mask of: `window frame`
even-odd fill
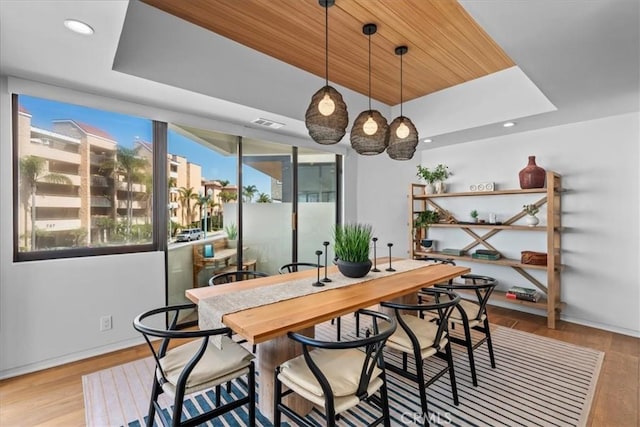
[[[11,93],[12,133],[12,175],[13,243],[13,262],[21,262],[84,257],[159,251],[164,251],[166,243],[162,230],[166,229],[166,209],[160,208],[166,205],[167,195],[156,189],[164,187],[157,184],[166,181],[167,172],[166,147],[167,124],[148,118],[152,126],[153,161],[152,168],[152,212],[151,216],[152,226],[152,237],[151,242],[143,244],[59,249],[23,252],[19,251],[19,217],[20,213],[19,190],[19,138],[18,134],[19,100],[20,93]],[[41,98],[60,102],[69,103],[66,101],[60,101],[50,98]]]

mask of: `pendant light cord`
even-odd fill
[[[400,67],[401,73],[400,77],[401,93],[401,113],[400,115],[402,118],[403,114],[403,55],[400,55],[401,62]]]
[[[329,41],[328,34],[328,12],[329,8],[328,3],[325,7],[325,85],[328,86],[328,39]]]
[[[369,79],[368,84],[369,106],[369,111],[371,111],[371,36],[369,33],[368,38],[368,45],[369,43],[368,50],[369,48],[368,57],[368,75]]]

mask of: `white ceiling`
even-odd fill
[[[0,0],[0,73],[233,123],[248,127],[251,120],[261,117],[287,124],[284,128],[269,132],[308,139],[302,117],[311,96],[323,83],[322,79],[156,10],[142,3],[119,0],[16,1]],[[431,137],[435,142],[421,145],[421,149],[630,112],[639,110],[640,14],[638,0],[460,0],[463,6],[519,66],[406,103],[403,112],[416,123],[421,139]],[[366,97],[340,87],[352,119],[366,107]],[[96,29],[92,37],[80,36],[67,31],[61,22],[68,18],[81,19]],[[399,114],[399,107],[374,104],[390,120]],[[500,124],[507,120],[516,120],[517,126],[505,130]]]

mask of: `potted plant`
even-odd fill
[[[236,248],[237,246],[238,229],[235,223],[231,223],[224,227],[225,232],[227,235],[228,243],[228,247],[231,248]]]
[[[539,212],[539,208],[534,204],[527,204],[523,205],[523,210],[526,214],[525,221],[528,226],[532,227],[536,226],[539,222],[539,220],[535,215]]]
[[[430,252],[434,250],[434,241],[430,239],[426,239],[430,225],[439,221],[440,215],[438,211],[428,209],[418,213],[418,214],[414,221],[414,231],[416,231],[416,236],[420,236],[418,230],[422,229],[426,230],[424,234],[425,238],[420,240],[420,245],[426,252]]]
[[[345,276],[354,278],[363,277],[370,271],[372,264],[369,255],[370,242],[372,237],[372,226],[367,224],[351,223],[353,224],[337,225],[334,230],[334,251],[336,258],[336,263],[340,272]]]
[[[448,170],[447,166],[443,164],[438,164],[434,170],[418,165],[417,167],[418,171],[416,175],[420,178],[425,181],[426,185],[425,190],[425,194],[444,193],[445,191],[445,186],[444,182],[451,174]]]
[[[473,220],[473,222],[477,223],[478,221],[478,211],[474,209],[470,213],[470,215]]]

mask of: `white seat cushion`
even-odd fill
[[[311,357],[328,381],[334,395],[334,409],[337,414],[357,405],[361,401],[355,394],[357,390],[361,372],[365,359],[365,354],[357,349],[346,349],[340,350],[319,348],[310,352]],[[278,378],[281,382],[301,396],[322,408],[325,406],[325,397],[320,385],[306,363],[303,354],[282,364]],[[382,371],[376,366],[373,371],[372,378],[367,389],[368,395],[373,395],[384,384],[379,376]]]
[[[473,327],[477,325],[487,317],[484,313],[479,320],[477,319],[478,313],[480,309],[480,305],[471,301],[465,300],[460,300],[459,305],[465,312],[469,320],[470,327]],[[462,324],[463,322],[461,315],[456,307],[452,312],[450,316],[450,321],[455,323]]]
[[[217,348],[210,340],[203,356],[191,373],[185,387],[191,392],[204,388],[203,385],[212,386],[236,377],[244,373],[254,357],[251,353],[224,335],[222,341],[222,349]],[[202,342],[201,340],[196,340],[169,350],[164,357],[160,359],[160,364],[170,385],[170,389],[173,390],[185,365],[197,352]]]
[[[341,397],[355,394],[360,380],[360,375],[365,359],[365,353],[357,349],[318,349],[311,350],[310,355],[329,383],[335,397]],[[317,396],[324,396],[321,386],[307,365],[303,354],[282,364],[280,368],[280,375]],[[378,377],[382,372],[376,365],[372,378]]]
[[[438,330],[438,326],[435,322],[431,322],[427,319],[422,319],[417,316],[404,314],[401,317],[414,334],[418,340],[420,347],[422,359],[429,357],[437,352],[438,345],[442,348],[447,344],[446,331],[443,331],[439,344],[434,342]],[[413,347],[409,337],[400,324],[399,324],[394,334],[389,337],[386,344],[389,348],[412,354],[413,352]]]

